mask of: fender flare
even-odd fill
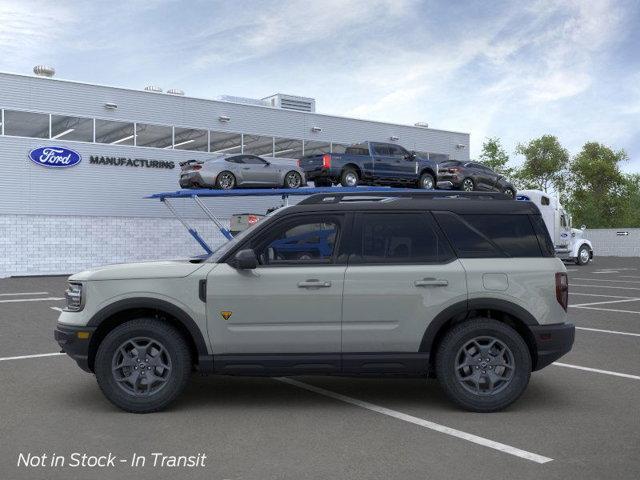
[[[584,245],[588,247],[591,252],[593,252],[593,248],[591,242],[588,240],[584,239],[580,239],[580,241],[575,243],[572,250],[572,257],[576,258],[578,254],[580,248]]]
[[[419,352],[430,352],[436,337],[442,328],[450,319],[458,317],[463,318],[467,316],[470,311],[486,309],[498,310],[506,313],[512,316],[528,326],[534,326],[539,324],[535,317],[524,308],[512,302],[506,300],[489,298],[477,298],[458,302],[442,310],[429,324],[426,329],[421,342]]]
[[[208,356],[209,354],[205,340],[200,329],[190,315],[186,313],[183,309],[165,300],[143,297],[135,297],[120,300],[108,305],[100,310],[92,316],[87,325],[93,327],[97,327],[106,319],[118,313],[134,309],[150,309],[163,311],[175,318],[188,332],[195,345],[199,357]]]

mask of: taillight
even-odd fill
[[[457,173],[461,170],[457,167],[453,167],[449,169],[451,173]]]
[[[301,167],[301,161],[299,158],[297,161],[297,166],[300,167]]]
[[[200,170],[202,167],[202,165],[196,164],[197,165],[193,165],[192,168],[194,170]]]
[[[568,297],[569,291],[568,278],[566,273],[562,272],[555,273],[556,297],[558,302],[566,312],[568,305]]]
[[[331,155],[329,154],[324,154],[322,158],[323,164],[323,168],[327,168],[325,169],[331,168]]]

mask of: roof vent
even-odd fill
[[[168,91],[167,89],[167,94],[180,96],[184,96],[185,94],[186,93],[182,90],[178,89],[169,89]]]
[[[144,90],[149,92],[160,93],[163,91],[161,87],[152,85],[149,85],[144,87]]]
[[[416,122],[414,125],[414,126],[424,128],[429,128],[429,126],[427,122]]]
[[[33,73],[37,76],[50,78],[54,76],[55,74],[55,68],[54,68],[50,66],[42,65],[38,65],[33,68]]]

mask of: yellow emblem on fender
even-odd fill
[[[221,311],[220,313],[224,320],[228,320],[231,317],[232,313],[231,311]]]

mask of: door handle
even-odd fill
[[[243,167],[242,170],[250,170],[250,167]]]
[[[322,281],[315,279],[310,279],[310,280],[298,282],[298,284],[297,284],[299,288],[326,288],[331,287],[331,282],[329,281]]]
[[[416,287],[444,287],[448,286],[448,281],[443,279],[429,278],[423,278],[425,279],[413,281]]]

